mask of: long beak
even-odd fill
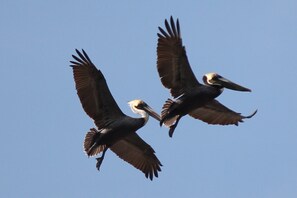
[[[219,77],[218,80],[218,84],[219,84],[224,87],[232,90],[240,91],[244,91],[251,92],[251,90],[235,83],[223,77]]]
[[[152,117],[159,121],[161,120],[161,119],[160,115],[153,110],[150,106],[146,105],[144,105],[143,108],[144,111],[146,112]]]

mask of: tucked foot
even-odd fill
[[[177,125],[175,124],[171,126],[170,125],[169,133],[169,137],[172,137],[175,129]]]
[[[99,157],[95,159],[97,160],[96,167],[99,172],[100,171],[100,167],[102,163],[103,159],[103,157]]]
[[[175,129],[178,124],[178,123],[182,116],[178,116],[173,126],[172,124],[170,127],[169,134],[169,136],[172,137]]]
[[[100,133],[99,132],[97,129],[93,128],[92,128],[89,130],[96,133]]]

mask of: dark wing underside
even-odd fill
[[[72,64],[74,78],[76,86],[77,93],[80,99],[82,105],[86,113],[93,119],[98,128],[103,128],[109,121],[117,118],[124,115],[118,106],[110,92],[105,79],[101,71],[97,69],[88,56],[84,50],[82,50],[83,54],[77,50],[76,51],[79,57],[72,55],[75,61],[70,61]]]
[[[197,119],[199,119],[209,124],[220,125],[238,125],[239,122],[243,122],[243,119],[249,118],[253,117],[256,113],[258,111],[256,111],[252,114],[248,116],[243,116],[239,113],[233,111],[223,105],[216,100],[213,100],[206,105],[195,110],[189,113],[189,115]]]
[[[171,94],[175,98],[179,96],[188,90],[196,86],[199,86],[200,84],[193,73],[193,72],[188,61],[185,48],[182,43],[181,35],[180,31],[179,22],[177,18],[176,26],[172,17],[170,19],[170,26],[167,20],[165,20],[165,25],[167,32],[160,27],[159,28],[160,33],[158,33],[157,58],[157,67],[160,78],[162,83],[166,88],[170,89]]]
[[[160,161],[158,159],[154,153],[156,153],[155,152],[151,146],[145,142],[135,133],[133,133],[125,138],[125,139],[119,141],[110,147],[111,150],[119,156],[119,157],[132,165],[143,172],[147,178],[153,179],[153,176],[158,177],[158,171],[162,171],[161,170],[160,166],[162,166]]]

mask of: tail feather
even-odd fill
[[[176,115],[172,117],[170,117],[168,116],[172,108],[172,107],[175,103],[176,102],[171,99],[167,99],[167,100],[163,106],[162,109],[161,116],[161,120],[160,124],[162,125],[163,124],[168,127],[172,126],[176,121],[179,116],[180,115]]]
[[[163,124],[168,127],[170,127],[175,124],[177,119],[178,119],[179,115],[177,115],[171,118],[167,119],[166,118],[163,122]]]
[[[89,130],[91,131],[87,133],[85,137],[84,144],[84,150],[89,157],[92,156],[94,156],[98,154],[103,151],[106,146],[107,145],[102,145],[98,144],[98,141],[100,137],[100,132],[93,128]]]
[[[161,117],[162,119],[168,114],[171,107],[175,102],[171,99],[167,99],[165,103],[162,108]]]

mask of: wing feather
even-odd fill
[[[160,166],[162,166],[161,162],[159,160],[154,153],[156,153],[155,152],[151,146],[144,141],[135,133],[133,133],[125,138],[125,139],[119,141],[110,147],[110,149],[120,157],[120,158],[134,166],[136,168],[140,170],[144,173],[147,178],[153,179],[153,176],[158,177],[158,171],[162,171],[161,170]]]
[[[97,69],[88,56],[84,50],[82,50],[82,54],[80,51],[76,50],[78,56],[72,55],[75,61],[70,61],[73,69],[73,74],[75,82],[77,93],[79,97],[84,110],[95,122],[98,128],[103,128],[110,120],[115,119],[119,117],[124,115],[118,106],[111,94],[105,79],[101,71]]]
[[[202,107],[198,108],[188,114],[194,118],[199,119],[209,124],[220,125],[238,125],[239,122],[243,122],[243,119],[250,118],[254,116],[256,114],[257,110],[252,114],[248,116],[243,116],[239,113],[235,112],[228,108],[223,105],[216,100],[213,100],[206,105]]]
[[[157,67],[160,78],[162,83],[166,88],[170,89],[172,96],[176,98],[186,91],[196,86],[200,85],[193,72],[188,61],[185,48],[182,43],[179,22],[177,18],[176,25],[172,17],[170,19],[170,25],[166,19],[165,21],[165,25],[167,32],[159,26],[160,33],[158,33],[157,58]]]

